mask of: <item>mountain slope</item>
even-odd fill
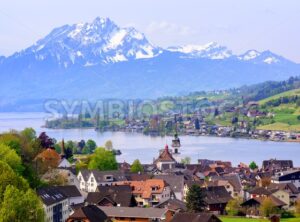
[[[193,45],[164,48],[153,45],[144,35],[133,28],[121,28],[108,18],[96,18],[93,22],[70,25],[66,25],[55,29],[35,44],[6,58],[0,57],[0,81],[6,84],[1,84],[0,91],[1,95],[0,102],[0,109],[16,107],[20,104],[32,104],[36,101],[42,102],[49,98],[62,99],[90,99],[115,98],[154,98],[166,95],[176,95],[193,91],[223,89],[262,82],[268,80],[284,80],[291,76],[300,75],[300,65],[268,51],[260,52],[252,50],[242,55],[235,55],[227,48],[216,43],[212,43],[202,46]]]

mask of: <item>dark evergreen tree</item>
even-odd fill
[[[207,204],[206,204],[204,199],[205,197],[205,195],[201,189],[199,185],[192,185],[187,194],[186,201],[186,205],[189,212],[195,212],[193,213],[202,212],[205,210]]]
[[[195,129],[199,130],[200,128],[200,123],[198,118],[196,118],[195,123]]]

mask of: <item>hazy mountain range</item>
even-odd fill
[[[203,45],[196,45],[174,46],[165,48],[154,45],[147,39],[145,35],[132,27],[122,28],[107,18],[97,18],[90,23],[83,23],[62,26],[53,30],[44,38],[39,40],[33,45],[8,57],[0,57],[0,74],[1,88],[0,108],[21,106],[23,104],[34,104],[34,101],[41,101],[47,98],[66,99],[136,98],[154,98],[169,95],[177,95],[194,91],[224,89],[271,80],[284,80],[291,76],[300,75],[300,65],[284,58],[269,51],[260,52],[255,50],[250,50],[240,55],[235,55],[229,49],[214,42]]]

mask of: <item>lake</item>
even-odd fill
[[[41,113],[0,113],[0,133],[12,129],[21,130],[27,127],[33,127],[38,133],[45,131],[49,136],[61,141],[62,137],[66,140],[74,140],[78,141],[82,139],[86,140],[91,139],[95,140],[99,146],[103,145],[107,140],[112,140],[114,148],[122,150],[122,155],[117,157],[119,161],[126,161],[130,163],[135,159],[139,159],[144,163],[151,163],[154,157],[158,156],[159,149],[162,149],[166,143],[171,144],[172,137],[153,137],[147,136],[137,133],[113,132],[97,132],[93,129],[48,129],[42,128],[47,114]],[[254,161],[261,165],[263,160],[272,158],[283,159],[289,159],[293,160],[296,166],[300,166],[300,143],[294,143],[278,142],[243,139],[225,138],[201,136],[200,137],[192,136],[180,136],[181,142],[181,153],[183,157],[189,156],[194,163],[199,159],[227,160],[236,165],[242,162],[247,163]]]

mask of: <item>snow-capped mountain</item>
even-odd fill
[[[48,35],[44,38],[40,40],[34,45],[21,52],[14,55],[15,58],[22,57],[29,55],[33,55],[37,61],[49,60],[50,59],[55,61],[66,68],[75,64],[79,64],[85,66],[91,66],[101,64],[120,62],[132,59],[136,59],[153,58],[161,53],[160,49],[149,42],[142,33],[131,27],[129,28],[121,28],[108,18],[101,18],[97,17],[92,23],[82,23],[71,25],[66,25],[55,29]]]
[[[9,110],[22,107],[20,104],[31,104],[35,101],[44,101],[49,98],[62,99],[138,98],[155,98],[167,95],[176,95],[193,91],[224,89],[257,83],[269,80],[283,80],[293,76],[300,75],[300,65],[286,59],[269,51],[259,52],[255,50],[250,50],[241,55],[235,55],[227,48],[214,42],[203,45],[189,45],[164,48],[156,46],[149,41],[144,34],[132,27],[120,27],[108,18],[96,18],[93,22],[67,25],[57,28],[31,46],[8,57],[0,57],[0,82],[5,83],[0,86],[0,112],[3,107]]]
[[[260,52],[256,50],[250,50],[245,53],[237,57],[241,60],[256,63],[262,63],[262,62],[270,65],[271,64],[280,63],[289,62],[289,61],[281,56],[275,54],[268,50],[266,51]]]

